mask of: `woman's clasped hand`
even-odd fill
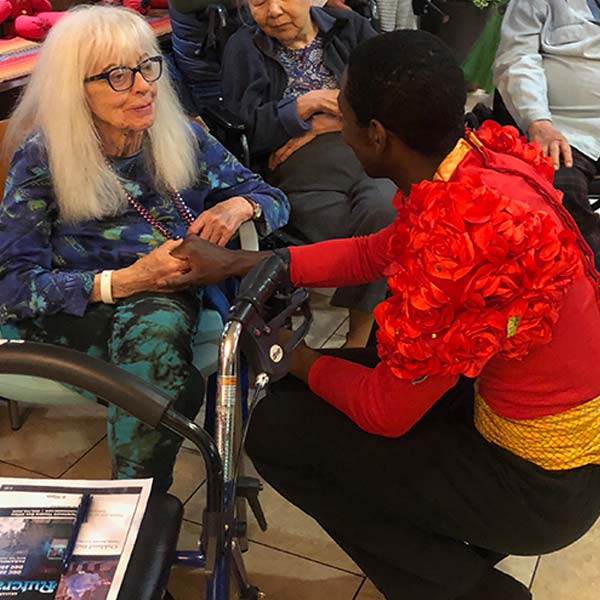
[[[172,292],[165,283],[173,278],[178,277],[189,271],[188,261],[172,255],[172,251],[184,241],[180,240],[168,240],[155,249],[140,258],[130,266],[114,271],[112,278],[112,294],[115,299],[129,296],[137,293],[150,291],[163,292]]]
[[[292,138],[277,150],[270,155],[268,163],[269,170],[274,170],[289,158],[295,152],[312,141],[319,135],[327,133],[332,133],[341,131],[341,119],[337,116],[329,114],[319,114],[312,117],[310,121],[310,129],[304,134],[300,136]]]

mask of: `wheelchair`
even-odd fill
[[[256,376],[252,408],[268,384],[284,376],[288,372],[290,351],[304,338],[312,321],[307,290],[293,289],[287,280],[287,266],[275,254],[260,263],[242,280],[240,291],[229,312],[220,340],[214,437],[170,407],[171,399],[152,386],[113,365],[81,353],[59,346],[31,342],[0,340],[0,386],[4,377],[33,377],[58,381],[90,392],[98,398],[116,405],[152,427],[165,427],[191,442],[203,456],[206,472],[206,508],[203,515],[202,531],[197,550],[175,552],[183,511],[181,501],[168,494],[152,494],[147,509],[119,596],[119,600],[173,600],[166,589],[172,563],[202,568],[207,577],[206,600],[228,600],[233,583],[241,600],[257,600],[265,596],[248,579],[242,555],[245,524],[238,514],[239,500],[246,498],[257,515],[260,527],[267,528],[255,493],[249,493],[242,474],[241,457],[245,426],[240,419],[242,408],[239,380],[239,368],[242,352]],[[292,316],[300,319],[299,325],[285,343],[278,338],[279,329],[290,323]]]

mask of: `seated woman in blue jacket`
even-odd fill
[[[390,202],[395,189],[389,180],[375,180],[368,177],[352,151],[342,139],[340,114],[337,102],[341,78],[350,53],[359,43],[376,35],[367,20],[350,10],[311,7],[311,0],[247,0],[255,25],[238,30],[228,41],[223,59],[222,85],[226,106],[243,120],[248,130],[254,167],[261,170],[269,182],[286,192],[291,205],[290,222],[285,231],[304,242],[317,242],[325,239],[364,235],[378,231],[392,222],[396,214]],[[332,304],[350,308],[350,331],[346,346],[364,346],[372,325],[371,311],[385,296],[385,282],[381,280],[369,284],[339,289],[332,299]]]
[[[193,287],[179,293],[167,293],[162,280],[187,269],[187,263],[169,255],[187,233],[224,245],[243,222],[255,218],[259,233],[266,234],[287,222],[289,209],[285,196],[239,164],[219,143],[185,117],[166,74],[154,34],[141,16],[122,8],[93,6],[74,9],[53,28],[44,44],[29,83],[8,127],[6,152],[14,153],[0,211],[0,336],[65,345],[107,360],[151,383],[173,398],[178,409],[193,419],[202,399],[202,380],[192,367],[192,342],[203,300],[201,288]],[[164,430],[153,430],[115,407],[109,407],[108,434],[114,477],[155,477],[155,489],[166,490],[172,481],[172,468],[181,440]]]

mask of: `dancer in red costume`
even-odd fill
[[[592,255],[552,185],[553,168],[538,146],[520,138],[516,130],[488,122],[475,132],[463,131],[464,80],[447,47],[425,32],[398,31],[369,40],[352,53],[340,101],[345,137],[371,176],[392,178],[398,185],[396,223],[373,235],[288,249],[290,279],[298,286],[334,286],[361,283],[387,275],[391,295],[374,310],[379,329],[377,355],[367,350],[318,352],[303,346],[294,351],[292,375],[277,383],[254,412],[245,446],[261,475],[287,498],[315,518],[348,553],[389,600],[524,600],[532,596],[523,585],[493,567],[507,554],[537,555],[563,548],[585,534],[600,514],[600,279]],[[188,259],[191,271],[179,280],[164,283],[174,288],[244,273],[264,255],[217,248],[193,237],[173,253]]]

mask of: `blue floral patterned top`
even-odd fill
[[[286,72],[288,80],[283,96],[285,98],[291,97],[296,98],[312,90],[325,89],[335,89],[339,87],[337,80],[331,70],[324,64],[323,49],[323,38],[320,32],[308,46],[298,49],[288,48],[280,44],[277,45],[277,57]]]
[[[0,323],[62,312],[80,316],[85,313],[95,274],[106,269],[116,269],[128,266],[163,243],[166,239],[130,206],[120,215],[110,218],[67,224],[60,222],[53,190],[47,156],[41,134],[31,134],[16,152],[13,158],[6,183],[4,200],[0,205]],[[264,235],[288,223],[289,203],[284,194],[241,165],[228,151],[197,124],[193,124],[199,147],[199,178],[194,186],[180,193],[195,216],[218,202],[240,195],[248,196],[261,205],[264,216],[256,223],[260,235]],[[168,194],[161,196],[154,189],[141,153],[137,156],[113,161],[115,170],[126,180],[127,191],[170,231],[179,236],[185,236],[187,227]]]

